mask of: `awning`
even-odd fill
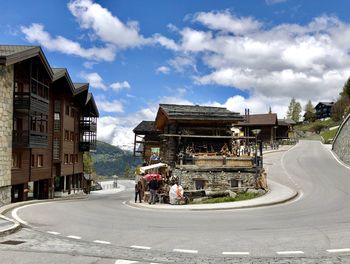
[[[163,167],[167,167],[167,164],[163,163],[156,163],[158,164],[154,164],[147,166],[145,166],[140,168],[142,174],[143,173],[144,173],[149,170],[152,169]]]

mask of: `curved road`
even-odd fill
[[[241,255],[248,254],[255,257],[275,257],[279,255],[288,255],[308,257],[319,256],[334,256],[350,250],[350,170],[336,161],[329,150],[318,142],[302,141],[288,152],[279,152],[266,155],[264,161],[268,169],[268,177],[297,190],[302,194],[299,198],[286,204],[261,208],[219,211],[173,212],[131,208],[122,203],[133,198],[133,185],[129,183],[129,189],[121,193],[110,195],[91,195],[88,199],[37,204],[19,209],[18,215],[32,226],[41,231],[57,232],[62,236],[75,236],[87,241],[105,241],[120,247],[141,247],[140,250],[153,250],[155,254],[186,250],[190,253],[208,257],[234,254]]]

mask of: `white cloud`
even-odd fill
[[[87,49],[82,47],[79,43],[65,38],[61,36],[53,37],[47,32],[44,30],[44,26],[40,24],[34,23],[29,26],[30,27],[21,26],[21,30],[25,35],[26,40],[32,43],[37,43],[51,51],[56,51],[61,52],[65,54],[79,56],[88,59],[100,61],[102,60],[107,61],[113,61],[115,57],[115,49],[112,45],[106,44],[105,47],[98,48],[98,47],[89,48]]]
[[[291,24],[281,24],[270,28],[251,17],[237,17],[225,10],[220,12],[197,13],[194,17],[195,21],[203,24],[200,30],[188,27],[176,30],[180,37],[177,43],[179,50],[175,52],[175,58],[169,61],[169,65],[179,71],[183,71],[190,66],[195,70],[194,82],[200,85],[215,85],[230,86],[248,92],[249,96],[272,98],[284,98],[287,105],[291,97],[302,100],[306,98],[313,100],[332,100],[337,97],[343,84],[350,74],[350,56],[349,52],[350,34],[350,24],[341,21],[333,16],[322,16],[314,18],[311,22],[305,25]],[[197,71],[197,65],[200,65],[201,73]],[[234,26],[238,28],[229,28]]]
[[[99,74],[95,72],[91,73],[87,73],[84,72],[80,73],[80,77],[87,81],[90,85],[91,87],[104,90],[105,92],[107,89],[107,87],[104,82],[102,78]]]
[[[130,84],[126,81],[122,81],[124,82],[116,82],[111,84],[110,86],[114,91],[118,91],[122,89],[130,89]]]
[[[206,26],[210,29],[219,30],[230,32],[237,34],[242,34],[250,32],[257,31],[261,26],[261,22],[258,21],[250,17],[237,17],[233,15],[227,10],[223,12],[200,12],[195,15],[193,20],[201,23]]]
[[[170,68],[165,66],[161,66],[156,69],[156,73],[169,74],[170,70]]]
[[[105,96],[101,96],[96,98],[96,103],[99,110],[102,111],[110,113],[120,113],[124,112],[123,105],[123,104],[121,101],[117,100],[108,101]]]
[[[101,5],[90,0],[73,0],[68,3],[68,7],[73,16],[75,16],[81,27],[85,29],[91,29],[96,36],[102,41],[112,44],[119,48],[127,48],[140,46],[145,44],[149,41],[139,34],[139,29],[137,21],[130,21],[127,23],[123,23],[119,18],[115,16],[107,9],[101,6]]]

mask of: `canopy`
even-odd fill
[[[143,180],[144,179],[148,181],[154,178],[157,180],[161,180],[161,175],[159,174],[145,174],[147,175],[143,176]]]
[[[143,173],[144,173],[149,170],[152,169],[163,167],[167,167],[167,164],[163,163],[156,163],[158,164],[154,164],[147,166],[145,166],[140,168],[142,174]]]

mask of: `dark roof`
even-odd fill
[[[46,69],[51,79],[53,76],[53,72],[40,46],[36,46],[14,45],[0,45],[0,65],[4,65],[6,66],[10,65],[38,56],[41,61]]]
[[[280,126],[284,126],[295,125],[296,123],[294,120],[290,119],[278,119],[278,125]]]
[[[249,116],[246,121],[238,123],[238,125],[246,126],[261,125],[273,125],[277,124],[277,114],[275,113],[269,113],[267,114],[259,114],[249,115]]]
[[[136,126],[133,130],[134,133],[137,134],[150,133],[157,132],[157,129],[155,127],[155,122],[153,121],[142,121],[141,123]]]
[[[334,104],[334,102],[320,102],[314,107],[316,108],[320,105],[329,106],[327,107],[332,107]]]
[[[88,90],[89,86],[89,83],[74,83],[75,95]]]
[[[165,104],[161,104],[160,103],[158,113],[161,109],[165,113],[168,119],[188,119],[195,120],[193,119],[208,120],[233,120],[238,121],[244,118],[238,113],[229,111],[228,109],[221,107],[200,106],[198,105],[183,105]]]
[[[99,112],[97,106],[95,102],[94,97],[92,93],[88,93],[86,102],[85,107],[85,109],[89,112],[88,115],[92,114],[96,117],[99,117]]]

